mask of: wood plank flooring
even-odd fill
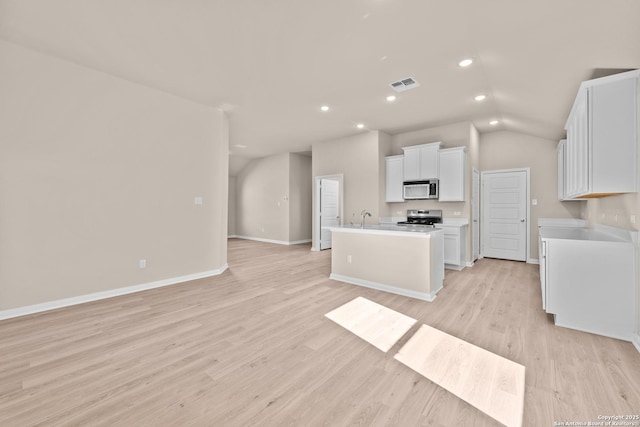
[[[486,259],[460,272],[446,270],[445,286],[435,301],[430,303],[329,280],[330,252],[311,252],[308,245],[284,246],[233,239],[229,241],[229,270],[219,276],[0,322],[0,426],[448,426],[497,426],[498,422],[392,358],[422,323],[526,366],[524,426],[553,426],[554,421],[597,421],[598,415],[637,414],[640,410],[640,355],[630,343],[553,326],[551,318],[542,312],[537,267],[517,262]],[[419,321],[390,351],[385,354],[327,319],[323,315],[360,295]]]

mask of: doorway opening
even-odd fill
[[[343,224],[343,212],[344,200],[343,196],[344,180],[343,174],[337,174],[335,175],[317,176],[315,179],[315,197],[313,246],[312,250],[318,251],[331,248],[331,232],[324,227],[338,226]]]
[[[530,168],[487,171],[481,172],[481,200],[482,210],[481,221],[482,225],[481,230],[481,256],[485,257],[521,261],[527,261],[530,256],[530,207],[528,202],[530,191]]]

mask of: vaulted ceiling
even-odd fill
[[[564,137],[563,127],[580,82],[611,70],[640,68],[640,0],[321,0],[0,0],[0,37],[4,40],[226,111],[230,119],[230,150],[237,159],[260,157],[276,153],[309,151],[313,142],[351,135],[369,129],[395,133],[460,121],[472,121],[481,132],[505,129],[553,139]],[[421,86],[395,95],[395,102],[385,100],[393,92],[388,83],[412,76]],[[462,69],[457,63],[464,58],[473,58],[473,65]],[[478,93],[488,96],[481,103],[473,99]],[[320,110],[322,104],[331,107],[326,113]],[[496,126],[487,124],[493,119],[500,121]]]

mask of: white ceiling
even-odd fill
[[[361,121],[369,129],[395,133],[460,121],[472,121],[481,132],[505,129],[558,140],[564,135],[563,126],[580,81],[591,78],[597,70],[640,68],[640,0],[145,0],[0,0],[0,38],[5,40],[227,111],[230,118],[231,172],[242,164],[242,158],[255,158],[277,153],[309,151],[312,143],[363,132],[354,126]],[[422,86],[400,94],[393,104],[384,99],[393,92],[387,83],[411,76]],[[476,62],[466,69],[458,67],[458,61],[471,56]],[[481,104],[472,99],[479,92],[489,95]],[[324,103],[332,108],[328,113],[319,112]],[[488,126],[489,119],[501,120],[498,126]]]

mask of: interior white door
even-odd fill
[[[479,206],[480,192],[480,181],[479,172],[477,169],[473,169],[472,180],[472,195],[471,199],[472,205],[472,259],[473,262],[479,258],[480,246],[480,224],[479,219],[480,215],[479,211],[480,205]]]
[[[340,182],[328,179],[320,179],[320,250],[328,249],[331,248],[331,232],[324,227],[338,226],[340,222],[339,209],[339,183]]]
[[[526,261],[526,252],[527,236],[526,229],[528,225],[527,210],[527,173],[524,169],[520,171],[499,171],[482,173],[482,256],[487,257],[522,261]]]

